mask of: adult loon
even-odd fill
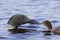
[[[7,25],[8,30],[14,33],[22,33],[30,31],[26,29],[17,28],[19,27],[17,26],[28,23],[33,24],[40,24],[40,23],[27,17],[26,15],[20,14],[16,14],[14,15],[8,20]]]

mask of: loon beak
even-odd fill
[[[41,25],[43,23],[38,23]]]

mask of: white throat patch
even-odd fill
[[[14,29],[16,27],[11,26],[13,25],[7,24],[7,29]]]

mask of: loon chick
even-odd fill
[[[60,35],[60,26],[55,28],[56,29],[52,29],[52,25],[50,21],[47,20],[41,23],[43,24],[48,28],[48,32],[47,33],[51,32],[55,34]]]
[[[29,31],[26,29],[19,29],[18,26],[24,24],[28,23],[33,24],[38,24],[40,23],[36,21],[29,18],[25,15],[21,14],[16,14],[12,16],[9,20],[7,24],[7,27],[9,31],[16,32],[16,33],[19,32],[23,33]]]

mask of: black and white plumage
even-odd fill
[[[18,29],[18,26],[24,24],[28,23],[33,24],[38,24],[40,23],[36,21],[29,18],[25,15],[21,14],[16,14],[12,16],[8,21],[7,26],[8,30],[11,30],[9,31],[14,30],[16,31],[17,29],[23,31],[20,29]],[[25,30],[28,31],[26,29],[22,30],[25,31]]]

